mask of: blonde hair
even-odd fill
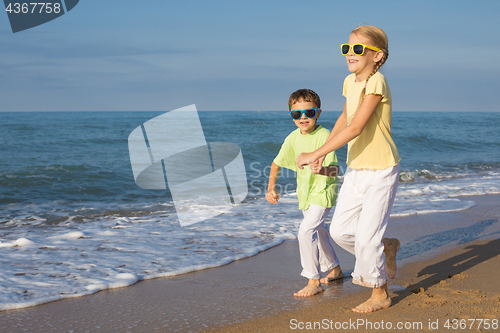
[[[352,33],[361,35],[366,38],[370,40],[372,46],[379,48],[383,52],[383,56],[381,60],[377,63],[373,71],[367,78],[365,83],[365,87],[369,80],[380,68],[384,64],[388,58],[389,54],[388,45],[388,39],[386,33],[381,29],[377,27],[368,25],[359,26],[352,31]]]

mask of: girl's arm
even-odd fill
[[[269,178],[268,186],[268,190],[266,194],[266,198],[268,202],[272,204],[276,204],[279,200],[279,196],[277,192],[275,191],[275,187],[276,181],[280,171],[280,166],[279,166],[273,162],[271,168]]]
[[[325,141],[327,142],[332,138],[335,136],[347,126],[347,119],[346,102],[342,113],[337,120],[327,140]]]
[[[347,118],[346,105],[345,103],[344,108],[344,109],[342,113],[337,120],[325,143],[332,139],[332,138],[344,128],[345,128],[347,123]],[[316,161],[320,167],[323,163],[325,156],[321,156],[317,161]],[[315,173],[319,173],[315,171],[318,169],[317,168],[311,168],[311,170]]]
[[[342,128],[337,128],[337,123],[331,133],[335,132],[334,136],[330,137],[325,144],[312,153],[302,153],[297,158],[297,166],[302,169],[304,165],[307,165],[315,161],[321,157],[343,146],[353,139],[360,135],[377,106],[383,97],[379,95],[367,95],[356,113],[351,124]]]

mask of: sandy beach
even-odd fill
[[[348,276],[341,282],[329,285],[323,293],[309,298],[295,298],[291,295],[307,282],[300,275],[297,241],[290,241],[250,258],[234,262],[226,266],[173,277],[140,282],[130,287],[104,291],[93,295],[59,301],[25,309],[0,312],[0,332],[255,332],[326,331],[454,331],[498,331],[500,316],[500,289],[494,277],[500,274],[500,225],[500,195],[462,197],[461,200],[473,200],[478,204],[470,209],[458,212],[425,214],[391,219],[386,235],[402,239],[402,247],[398,256],[398,275],[389,283],[393,305],[388,309],[369,314],[358,314],[351,312],[351,308],[364,301],[369,295],[369,290],[353,285]],[[336,246],[343,269],[347,276],[352,270],[354,257]]]
[[[309,331],[339,331],[381,332],[406,331],[410,332],[425,331],[443,332],[448,331],[479,332],[498,331],[500,316],[500,289],[494,276],[500,273],[500,239],[476,242],[424,262],[416,262],[401,270],[400,275],[394,280],[407,288],[401,291],[391,291],[393,305],[385,310],[367,314],[355,314],[350,309],[370,296],[365,290],[337,301],[332,301],[328,304],[315,304],[299,310],[283,312],[278,315],[266,317],[217,328],[205,332],[272,332]]]

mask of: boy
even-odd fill
[[[272,163],[266,199],[272,204],[277,204],[279,196],[275,189],[276,180],[282,166],[297,172],[297,194],[299,202],[299,209],[303,210],[304,218],[301,222],[298,234],[300,256],[303,269],[301,275],[309,279],[307,286],[293,295],[296,296],[310,296],[324,291],[321,284],[344,277],[338,260],[329,240],[329,234],[326,230],[324,224],[325,219],[333,206],[335,205],[337,177],[339,169],[335,152],[329,153],[325,158],[322,166],[317,162],[302,169],[297,168],[296,159],[300,153],[313,151],[323,145],[329,136],[329,131],[316,123],[321,113],[321,102],[319,97],[314,91],[307,89],[301,89],[293,92],[289,99],[289,108],[291,117],[298,128],[287,136],[277,156]],[[332,270],[325,278],[321,279],[321,271]]]

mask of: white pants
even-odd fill
[[[320,279],[320,272],[330,270],[339,265],[339,262],[330,241],[330,237],[324,226],[324,222],[331,209],[311,204],[308,209],[303,211],[304,218],[300,224],[298,235],[299,246],[301,262],[303,269],[301,275],[310,279]]]
[[[339,193],[336,207],[330,228],[330,233],[335,242],[344,249],[355,255],[356,259],[354,270],[352,274],[353,283],[372,288],[378,288],[385,284],[387,279],[385,264],[384,247],[382,241],[395,197],[399,181],[400,163],[395,166],[381,170],[356,170],[348,167],[344,177],[344,181]]]

